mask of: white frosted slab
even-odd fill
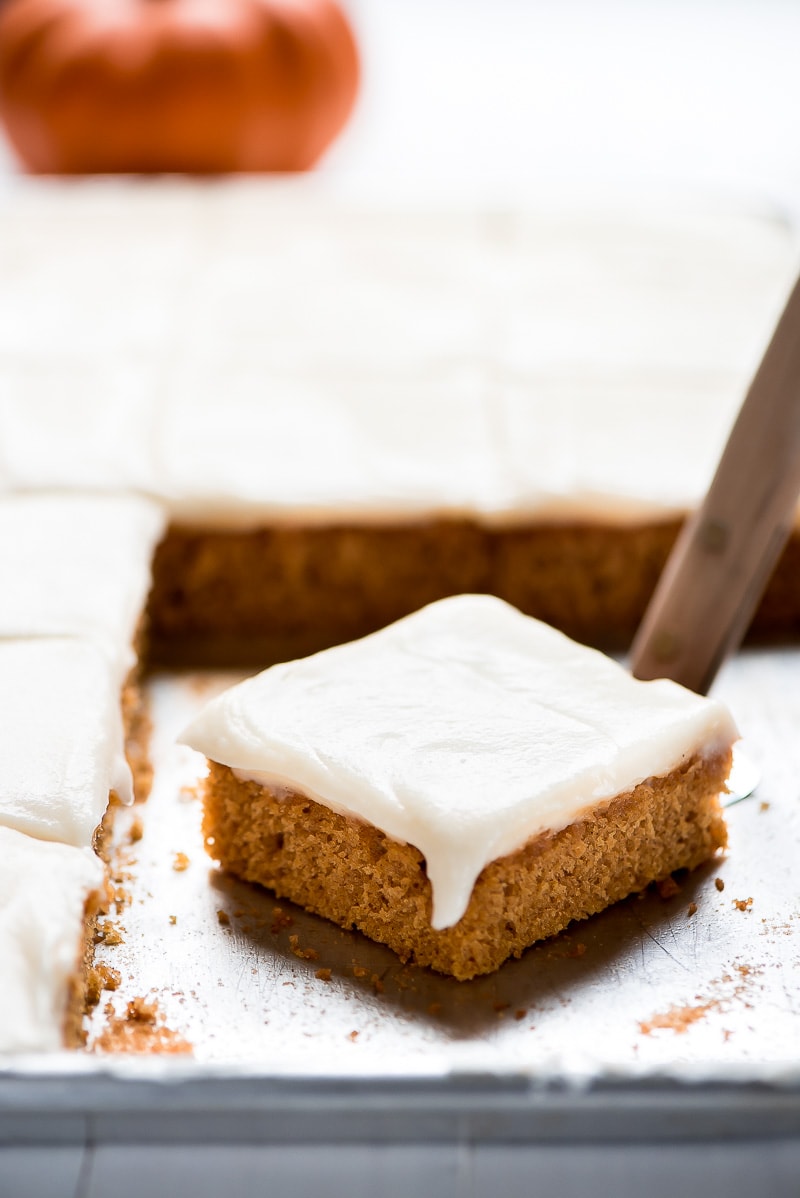
[[[166,519],[162,507],[150,500],[132,495],[91,495],[75,493],[39,493],[0,497],[0,560],[3,564],[3,584],[0,590],[0,637],[7,638],[46,635],[82,635],[103,644],[119,665],[120,683],[133,662],[132,646],[150,583],[150,564],[155,546],[163,531]]]
[[[597,804],[629,790],[648,777],[666,774],[699,751],[718,752],[738,735],[726,708],[667,681],[638,682],[608,657],[580,645],[490,596],[458,596],[432,605],[365,639],[270,669],[214,698],[182,735],[183,742],[259,784],[294,788],[341,813],[361,819],[422,852],[433,891],[433,927],[456,924],[466,909],[474,883],[485,865],[518,849],[542,832],[560,830]]]
[[[0,824],[41,839],[88,847],[106,809],[111,789],[125,801],[132,797],[131,774],[125,758],[117,665],[102,648],[86,640],[58,637],[0,640],[0,763]]]
[[[104,870],[93,851],[40,841],[0,825],[0,1036],[0,1053],[56,1051],[62,1047],[69,979],[75,973],[83,949],[84,911],[87,899],[102,887]]]
[[[798,241],[785,224],[758,216],[684,205],[479,207],[399,208],[344,202],[308,186],[242,181],[211,187],[186,182],[89,183],[20,183],[0,195],[0,488],[133,489],[166,497],[179,518],[209,521],[392,519],[466,513],[481,521],[594,516],[622,521],[684,513],[704,492],[722,443],[798,267]]]
[[[500,487],[494,459],[486,389],[478,374],[465,369],[457,378],[418,381],[412,388],[390,380],[372,383],[312,380],[269,382],[245,360],[231,366],[227,374],[202,378],[200,370],[187,367],[187,379],[163,412],[160,447],[162,488],[173,516],[232,524],[252,519],[330,523],[345,518],[371,523],[441,514],[464,515],[495,506]],[[226,380],[232,386],[223,405],[217,397]]]

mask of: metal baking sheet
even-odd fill
[[[119,989],[104,994],[91,1021],[89,1053],[15,1061],[0,1074],[0,1142],[79,1139],[162,1138],[216,1138],[293,1140],[324,1124],[326,1137],[434,1140],[467,1136],[512,1140],[609,1137],[690,1139],[710,1134],[792,1136],[800,1126],[800,648],[742,652],[725,670],[715,691],[732,706],[760,781],[755,793],[728,808],[728,855],[679,880],[674,894],[649,890],[531,950],[490,977],[463,984],[402,963],[388,950],[221,873],[203,850],[198,789],[204,761],[174,739],[202,703],[241,675],[200,673],[154,677],[148,685],[153,721],[154,786],[148,803],[119,811],[113,858],[121,906],[115,917],[122,943],[99,945],[97,957],[120,973]],[[97,1052],[114,1021],[135,999],[157,1004],[155,1039],[163,1046],[191,1046],[191,1053],[116,1057]]]

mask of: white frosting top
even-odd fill
[[[113,789],[124,802],[132,800],[132,779],[125,755],[119,692],[135,659],[133,642],[149,585],[151,556],[165,523],[165,513],[154,501],[138,496],[42,493],[0,497],[0,560],[3,564],[3,584],[0,590],[0,732],[0,823],[40,838],[79,846],[90,845]]]
[[[723,442],[797,269],[797,243],[780,223],[713,210],[570,211],[554,206],[533,210],[387,211],[315,195],[313,181],[293,186],[244,180],[211,188],[186,182],[35,182],[6,187],[0,196],[0,491],[48,487],[143,490],[164,498],[179,518],[228,523],[402,519],[448,514],[504,524],[523,517],[633,520],[682,512],[704,494]]]
[[[132,646],[150,583],[150,567],[153,551],[165,525],[165,513],[154,501],[131,495],[89,495],[77,493],[43,493],[0,497],[0,560],[3,564],[3,584],[0,590],[0,638],[52,635],[79,635],[103,644],[119,667],[120,686],[134,659]]]
[[[0,971],[0,1053],[54,1051],[61,1049],[70,975],[75,973],[82,944],[85,904],[90,895],[102,888],[104,868],[91,850],[43,842],[0,825]]]
[[[319,379],[283,380],[270,399],[263,398],[260,366],[231,363],[225,404],[198,383],[165,407],[160,428],[164,486],[172,514],[180,519],[236,524],[255,519],[325,523],[345,519],[366,523],[423,518],[432,514],[476,515],[496,503],[496,466],[483,386],[468,368],[450,379],[417,379],[412,383]]]
[[[0,760],[0,824],[39,838],[87,847],[107,807],[109,791],[114,789],[124,801],[132,797],[131,775],[125,756],[117,669],[103,648],[88,640],[62,637],[41,637],[33,639],[0,640]]]
[[[295,789],[341,813],[367,821],[393,838],[413,844],[422,852],[433,891],[433,927],[442,929],[460,920],[484,865],[517,849],[539,833],[560,830],[596,804],[624,792],[650,776],[666,774],[692,754],[730,744],[738,736],[727,709],[667,681],[637,682],[608,657],[578,645],[497,599],[486,596],[461,596],[438,602],[363,640],[272,668],[216,697],[184,732],[181,740],[245,778],[264,784]]]

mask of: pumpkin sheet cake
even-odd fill
[[[0,826],[40,847],[47,840],[81,851],[95,836],[111,791],[130,792],[130,767],[147,786],[137,691],[138,666],[226,664],[259,668],[364,637],[452,594],[493,594],[589,643],[628,643],[683,519],[699,499],[796,270],[797,243],[780,222],[720,211],[573,211],[568,209],[400,208],[343,201],[305,186],[244,180],[208,188],[191,182],[16,181],[0,194],[0,552],[8,585],[0,593],[0,644],[5,732],[0,790]],[[459,977],[493,967],[531,941],[673,867],[711,854],[724,838],[712,796],[723,786],[730,728],[712,753],[701,736],[684,756],[619,777],[593,808],[573,810],[561,828],[525,826],[518,841],[498,843],[460,884],[465,911],[444,905],[431,848],[400,828],[316,802],[322,793],[273,794],[215,765],[208,809],[226,854],[246,844],[264,880],[281,888],[288,875],[300,900]],[[339,905],[323,889],[307,893],[236,822],[239,805],[262,813],[265,837],[310,848],[323,834],[341,857],[358,852],[371,888]],[[756,620],[756,629],[776,636],[800,629],[800,534],[795,530]],[[81,793],[66,778],[57,749],[71,743],[90,761]],[[558,889],[555,880],[580,855],[595,863],[580,894]],[[556,887],[549,917],[527,917],[522,908],[544,912],[544,881]],[[484,778],[484,802],[517,793]],[[520,621],[487,598],[480,610]],[[377,892],[401,901],[395,921]]]

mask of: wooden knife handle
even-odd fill
[[[637,678],[668,677],[699,693],[706,693],[726,656],[738,647],[792,527],[800,485],[800,279],[793,290],[734,425],[705,501],[682,529],[632,646],[632,671]]]

